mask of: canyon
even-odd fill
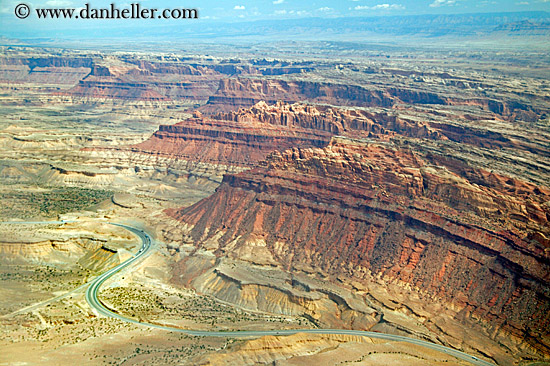
[[[123,222],[153,233],[155,252],[132,269],[113,276],[99,296],[115,312],[142,321],[201,330],[338,328],[364,330],[409,336],[454,348],[499,365],[532,365],[550,360],[550,209],[549,92],[542,55],[489,49],[483,57],[500,62],[493,65],[455,49],[444,55],[427,48],[409,55],[397,47],[368,50],[351,59],[344,43],[334,50],[332,45],[317,45],[331,56],[285,57],[283,51],[235,57],[204,53],[84,51],[3,46],[0,61],[0,172],[3,202],[0,245],[0,275],[13,299],[2,304],[2,343],[15,363],[19,347],[45,342],[32,360],[52,354],[61,359],[60,346],[90,353],[89,365],[101,357],[107,362],[211,364],[302,364],[335,362],[465,364],[453,357],[415,346],[360,337],[301,334],[250,339],[178,337],[97,316],[78,292],[31,313],[11,315],[20,308],[67,291],[133,255],[138,245],[136,238],[122,230],[106,230],[105,222]],[[105,346],[116,333],[120,350]],[[35,293],[26,300],[18,295],[20,287]],[[52,272],[59,280],[55,286],[45,283]],[[516,60],[531,56],[533,68]],[[37,222],[26,230],[17,221]],[[140,350],[132,345],[139,338]]]

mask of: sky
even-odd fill
[[[537,10],[550,11],[550,0],[402,0],[342,0],[338,1],[324,0],[311,1],[303,0],[274,0],[270,1],[247,0],[243,1],[204,1],[202,15],[219,19],[234,17],[272,19],[310,17],[330,17],[363,16],[437,14],[514,11]]]
[[[101,21],[60,19],[54,20],[37,19],[36,8],[70,8],[81,9],[88,2],[92,8],[108,8],[112,2],[119,9],[130,7],[132,3],[139,3],[142,8],[172,9],[177,8],[198,8],[199,20],[177,20],[181,22],[206,23],[288,19],[294,19],[316,17],[326,18],[339,17],[358,17],[400,15],[475,13],[484,12],[550,11],[550,0],[159,0],[144,0],[138,1],[124,0],[0,0],[0,37],[21,34],[32,35],[33,31],[41,35],[50,30],[55,34],[56,30],[60,32],[69,29],[90,29],[101,27]],[[30,15],[24,19],[18,19],[14,13],[18,5],[24,3],[30,7]],[[153,25],[158,27],[176,21],[163,19],[140,20],[139,25],[147,26]],[[126,24],[133,22],[136,27],[137,21],[126,20]],[[115,25],[116,20],[108,20],[109,24]]]

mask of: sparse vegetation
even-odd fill
[[[250,312],[228,305],[221,303],[211,296],[194,294],[190,295],[185,295],[181,293],[162,293],[158,290],[153,291],[145,288],[141,285],[130,287],[117,287],[107,289],[101,292],[100,297],[110,306],[126,316],[150,322],[179,321],[205,329],[229,330],[252,326],[265,328],[265,324],[269,323],[268,328],[276,327],[301,326],[311,326],[308,321],[303,318],[297,318]]]
[[[5,191],[0,193],[0,200],[4,203],[0,207],[0,217],[13,218],[24,218],[40,216],[47,217],[57,217],[58,215],[81,210],[98,203],[112,196],[113,192],[105,190],[74,187],[50,187],[45,190],[36,191],[30,190],[17,190]]]
[[[37,302],[43,300],[45,296],[53,296],[53,293],[59,291],[69,291],[79,286],[86,281],[90,274],[90,270],[80,267],[75,267],[68,269],[63,269],[55,266],[43,265],[8,265],[2,264],[0,267],[0,287],[7,288],[21,288],[25,294],[18,298],[5,298],[0,301],[0,314],[8,313]]]

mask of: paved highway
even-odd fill
[[[104,306],[98,298],[98,293],[102,284],[114,274],[139,260],[142,256],[146,255],[151,248],[151,237],[144,231],[126,225],[118,224],[113,224],[124,228],[134,233],[140,237],[143,243],[142,246],[135,256],[108,271],[94,280],[86,293],[86,299],[91,307],[100,314],[105,316],[119,319],[123,321],[169,331],[182,333],[193,336],[228,337],[258,337],[270,335],[289,335],[299,333],[326,334],[346,335],[365,336],[384,340],[405,342],[429,348],[455,357],[466,361],[474,365],[487,366],[494,366],[494,364],[454,349],[430,342],[418,339],[401,336],[375,332],[339,329],[306,329],[284,330],[252,331],[210,331],[190,330],[139,321],[125,317],[110,310]]]
[[[194,336],[233,337],[258,337],[270,335],[289,335],[299,333],[324,334],[346,335],[365,336],[385,340],[406,342],[435,350],[466,361],[474,365],[485,366],[494,366],[494,364],[454,349],[430,342],[418,339],[401,336],[375,332],[339,329],[305,329],[283,330],[253,331],[210,331],[190,330],[139,321],[125,317],[110,310],[103,305],[97,296],[101,285],[116,273],[130,266],[143,257],[152,249],[152,240],[149,234],[139,229],[127,225],[110,223],[128,230],[136,234],[142,241],[142,246],[134,256],[91,281],[67,293],[48,300],[19,310],[6,316],[29,311],[60,299],[88,286],[85,296],[88,303],[98,314],[108,317],[119,319],[123,321],[136,324],[174,332],[178,332]],[[0,222],[4,224],[61,224],[75,221],[27,222],[13,222]]]
[[[98,291],[102,284],[113,275],[123,269],[129,266],[138,260],[150,250],[152,241],[150,236],[142,230],[129,226],[121,224],[116,224],[112,223],[110,224],[125,228],[139,236],[142,241],[142,246],[134,256],[122,263],[104,273],[92,281],[86,292],[86,300],[92,308],[100,314],[109,317],[114,317],[122,320],[129,321],[131,320],[111,311],[104,306],[98,298]],[[134,323],[137,321],[131,321]]]

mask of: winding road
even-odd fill
[[[142,240],[142,246],[135,255],[91,281],[67,293],[38,304],[33,305],[20,310],[10,315],[33,309],[58,300],[88,286],[85,296],[88,303],[94,311],[103,316],[114,318],[127,322],[173,332],[178,332],[193,336],[228,337],[258,337],[270,335],[274,336],[281,335],[290,335],[298,333],[343,335],[364,336],[384,340],[405,342],[432,349],[468,362],[474,365],[485,366],[494,366],[494,364],[457,350],[441,345],[419,339],[396,335],[367,331],[336,329],[302,329],[255,331],[213,331],[191,330],[138,321],[121,315],[112,311],[105,306],[98,297],[100,287],[112,276],[118,272],[130,266],[148,254],[152,248],[152,240],[150,235],[144,231],[131,226],[114,223],[109,224],[124,228],[137,235]],[[68,221],[56,221],[54,222],[32,222],[34,224],[64,223]],[[1,222],[16,224],[30,224],[31,222]]]
[[[127,225],[111,223],[113,225],[125,228],[140,237],[142,241],[142,246],[135,255],[117,266],[104,273],[92,281],[86,292],[86,300],[91,307],[100,314],[108,317],[112,317],[139,324],[139,322],[124,317],[111,311],[104,306],[98,298],[99,289],[103,283],[113,275],[123,269],[129,266],[146,255],[151,248],[152,241],[150,236],[142,230]]]
[[[191,330],[138,321],[130,318],[125,317],[110,310],[103,305],[98,297],[98,292],[102,284],[113,275],[119,271],[129,266],[137,261],[152,249],[152,241],[150,236],[142,230],[125,225],[112,223],[115,225],[122,227],[136,234],[141,238],[143,244],[135,256],[108,271],[97,278],[92,282],[86,293],[86,299],[91,307],[96,310],[99,314],[132,323],[169,331],[182,333],[193,336],[228,337],[258,337],[270,335],[290,335],[298,333],[323,334],[346,335],[363,336],[385,340],[406,342],[435,350],[450,355],[468,362],[475,365],[486,366],[494,366],[494,364],[457,350],[445,346],[422,340],[403,336],[375,332],[339,329],[303,329],[281,330],[253,331],[211,331]]]

